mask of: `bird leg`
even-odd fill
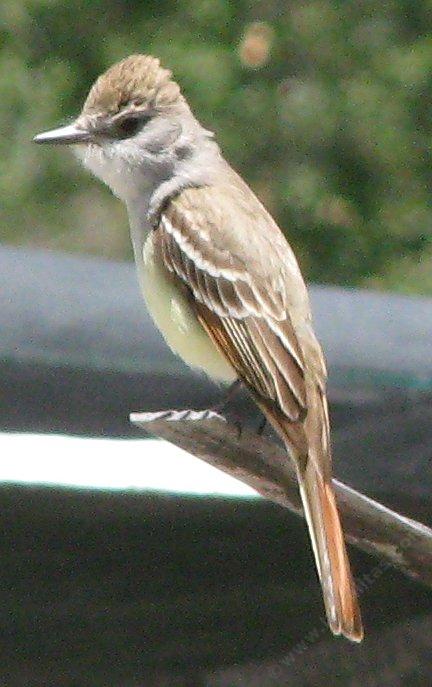
[[[212,407],[212,410],[224,417],[228,416],[232,423],[237,427],[240,438],[242,433],[243,428],[247,423],[253,427],[254,423],[251,419],[250,409],[251,405],[249,402],[250,398],[247,393],[246,398],[247,400],[245,404],[245,398],[240,397],[240,402],[235,409],[229,407],[238,391],[245,387],[240,379],[236,379],[227,389],[221,401]],[[260,416],[255,431],[258,436],[262,436],[267,424],[267,419],[263,413],[259,411]],[[253,411],[258,410],[254,404]],[[252,419],[255,420],[255,412]]]
[[[265,415],[263,414],[262,413],[262,418],[257,428],[256,432],[258,436],[262,436],[266,427],[267,423],[267,419]]]
[[[237,392],[241,387],[242,383],[240,379],[237,378],[226,390],[221,400],[210,408],[217,413],[222,415],[228,410],[229,406],[232,402]]]

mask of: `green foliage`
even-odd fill
[[[135,51],[157,54],[174,72],[199,119],[216,133],[226,156],[247,179],[283,227],[310,279],[339,284],[369,284],[408,291],[432,293],[431,262],[432,255],[431,144],[430,94],[432,81],[432,45],[429,0],[344,0],[232,2],[228,0],[172,1],[115,0],[3,0],[0,10],[0,121],[1,125],[0,186],[3,241],[84,251],[119,257],[130,254],[125,210],[100,184],[90,179],[64,149],[42,149],[29,143],[34,133],[60,124],[78,112],[92,80],[111,63]]]

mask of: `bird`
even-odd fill
[[[201,369],[211,378],[226,384],[240,380],[286,447],[287,459],[293,461],[323,596],[327,621],[332,632],[359,643],[364,635],[357,595],[332,485],[330,429],[326,389],[327,371],[322,349],[314,333],[308,292],[295,256],[281,229],[247,184],[224,158],[213,133],[198,122],[173,75],[155,56],[135,54],[119,61],[98,77],[90,89],[80,114],[72,123],[35,136],[35,143],[70,144],[86,168],[111,188],[112,192],[126,205],[139,283],[148,309],[170,348],[191,367]]]

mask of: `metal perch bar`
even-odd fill
[[[295,472],[283,448],[267,438],[245,430],[240,435],[238,428],[234,423],[212,411],[162,411],[154,413],[132,413],[130,417],[132,423],[143,429],[172,443],[250,486],[263,496],[298,514],[303,515]],[[347,539],[351,543],[365,551],[373,554],[412,577],[432,587],[432,529],[397,513],[334,479],[336,495]]]

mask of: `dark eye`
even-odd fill
[[[122,139],[123,139],[135,136],[145,124],[149,121],[150,117],[145,115],[139,116],[133,115],[135,116],[128,116],[123,118],[116,123],[114,131],[116,137]]]

